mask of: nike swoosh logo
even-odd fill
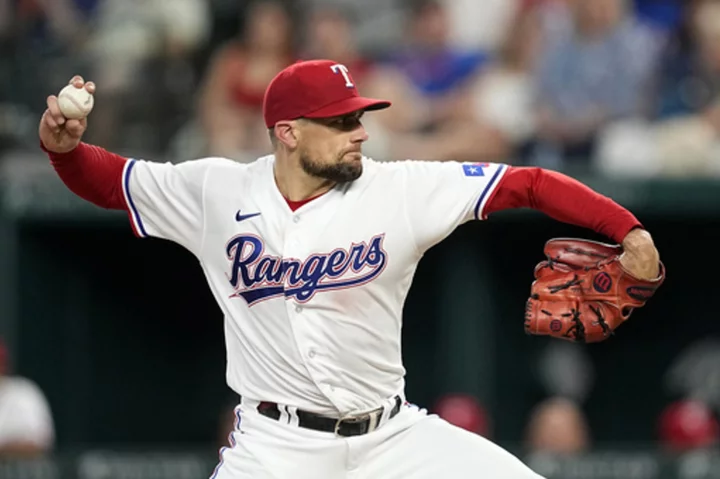
[[[239,222],[253,217],[258,216],[261,214],[260,212],[256,213],[247,214],[243,215],[239,209],[235,217],[236,221]]]

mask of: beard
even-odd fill
[[[347,162],[339,161],[333,164],[322,164],[314,160],[304,151],[300,156],[300,164],[304,172],[311,176],[328,180],[337,183],[343,183],[353,181],[360,177],[362,173],[362,162]]]

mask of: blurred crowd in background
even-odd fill
[[[3,151],[36,150],[36,125],[47,95],[58,92],[76,72],[97,83],[98,91],[87,140],[122,153],[153,160],[178,162],[205,156],[225,156],[245,163],[270,150],[261,115],[263,91],[271,78],[285,66],[299,59],[329,58],[347,65],[364,95],[386,97],[395,103],[391,109],[365,116],[371,137],[365,153],[379,160],[406,159],[496,161],[561,169],[577,167],[604,174],[631,176],[707,176],[720,171],[720,1],[711,0],[311,0],[246,2],[237,0],[0,0],[0,147]]]

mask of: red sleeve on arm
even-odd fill
[[[98,206],[109,209],[128,210],[127,204],[125,200],[122,186],[124,166],[128,160],[102,148],[81,142],[75,149],[67,153],[60,154],[51,152],[43,148],[48,155],[52,165],[64,184],[74,193],[80,197]]]
[[[629,231],[636,227],[643,227],[634,215],[611,199],[594,191],[587,186],[574,179],[560,173],[535,167],[510,167],[488,201],[484,215],[507,209],[528,207],[540,211],[559,221],[587,228],[621,243]]]

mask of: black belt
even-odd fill
[[[326,432],[332,432],[340,436],[346,437],[362,435],[372,431],[378,427],[384,408],[381,408],[356,416],[341,418],[333,418],[302,410],[297,409],[298,425],[301,427]],[[262,415],[275,420],[279,420],[281,414],[280,409],[277,403],[269,402],[260,402],[257,407],[258,412]],[[395,404],[389,415],[388,419],[397,415],[401,408],[402,400],[399,396],[395,396]]]

